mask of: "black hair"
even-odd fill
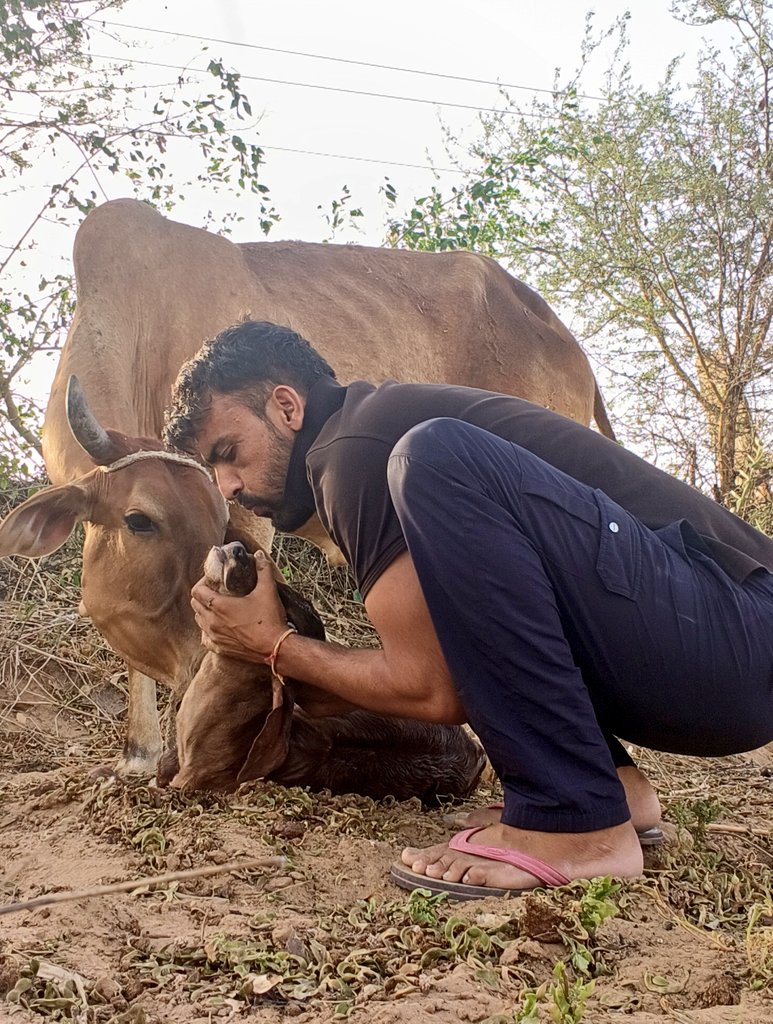
[[[321,355],[299,334],[288,327],[262,321],[245,320],[227,328],[205,344],[199,352],[180,369],[172,394],[172,403],[167,411],[164,430],[164,441],[171,447],[190,452],[194,450],[196,438],[208,413],[214,394],[238,395],[247,407],[260,416],[264,415],[266,402],[271,391],[278,384],[290,385],[305,397],[315,382],[326,375],[335,379],[335,372]]]

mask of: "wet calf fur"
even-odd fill
[[[486,760],[482,749],[461,728],[386,716],[363,710],[322,718],[307,716],[297,702],[303,700],[303,684],[290,678],[281,683],[267,667],[208,652],[183,698],[177,716],[177,751],[166,752],[159,766],[158,782],[181,788],[232,791],[242,782],[260,778],[339,793],[354,792],[380,799],[391,795],[400,800],[416,796],[429,803],[443,797],[464,797],[474,789]],[[205,563],[205,575],[213,589],[239,595],[252,591],[257,578],[254,559],[239,542],[212,549]],[[324,640],[324,627],[313,606],[291,588],[279,582],[278,589],[289,621],[302,635]]]

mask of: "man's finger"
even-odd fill
[[[208,598],[212,593],[211,589],[200,581],[195,584],[191,591],[191,598],[203,606],[206,605]]]
[[[207,633],[202,630],[201,635],[201,644],[208,650],[215,653],[221,653],[220,649],[214,641],[209,637]]]

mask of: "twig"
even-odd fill
[[[707,832],[730,834],[762,836],[768,836],[773,835],[773,829],[769,828],[763,828],[727,823],[708,823],[705,827]]]
[[[29,901],[19,902],[0,906],[0,915],[28,910],[48,905],[123,892],[128,892],[141,887],[210,876],[258,867],[284,867],[287,858],[280,856],[264,858],[256,858],[220,865],[212,865],[204,867],[139,878],[86,889],[44,895]]]

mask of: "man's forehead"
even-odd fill
[[[213,394],[207,407],[200,416],[197,434],[197,440],[206,436],[210,438],[214,435],[231,429],[237,420],[249,411],[244,403],[234,396],[225,394]]]

